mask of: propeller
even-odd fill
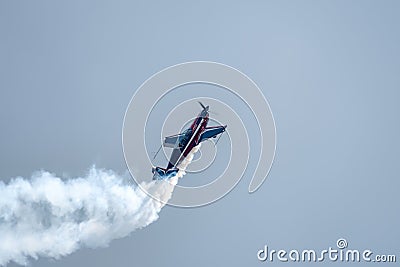
[[[208,105],[207,107],[203,105],[199,100],[198,102],[201,106],[203,109],[204,110],[208,111],[209,107]]]

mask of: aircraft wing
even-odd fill
[[[183,134],[176,134],[178,135],[174,135],[165,137],[163,145],[164,147],[177,148],[179,147],[179,140],[185,135]]]
[[[200,141],[198,142],[202,142],[210,138],[216,137],[219,134],[224,132],[226,127],[227,126],[216,126],[212,127],[206,127],[204,131],[201,135],[200,137]]]

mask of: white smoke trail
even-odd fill
[[[167,181],[153,181],[142,185],[155,193],[162,202],[152,199],[138,187],[126,183],[124,178],[111,171],[100,170],[93,167],[86,177],[64,180],[44,171],[37,173],[29,180],[18,177],[7,184],[0,182],[0,265],[5,265],[12,261],[23,265],[27,264],[29,258],[47,257],[56,258],[67,255],[82,247],[94,248],[107,246],[111,240],[124,237],[128,235],[135,230],[146,226],[158,219],[158,214],[166,201],[168,201],[179,178],[183,177],[186,167],[191,161],[199,147],[195,147],[179,167],[181,169],[176,176]]]

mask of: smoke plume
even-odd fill
[[[51,173],[44,171],[36,173],[28,180],[20,177],[12,180],[7,184],[0,182],[0,265],[5,265],[12,261],[25,266],[30,258],[46,257],[59,258],[69,254],[83,247],[95,248],[107,246],[112,240],[127,236],[133,231],[144,227],[157,220],[161,209],[165,204],[150,197],[139,188],[131,183],[127,183],[127,179],[109,170],[96,169],[94,166],[85,177],[64,180]],[[176,176],[167,181],[155,181],[141,184],[156,194],[164,203],[170,199],[175,185],[184,174],[185,167],[189,164],[198,148],[197,146],[180,165],[180,170]]]

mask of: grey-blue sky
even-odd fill
[[[265,243],[277,248],[325,248],[334,244],[337,238],[346,237],[353,248],[369,248],[379,252],[396,253],[400,244],[398,193],[399,107],[398,103],[400,79],[399,28],[399,3],[394,1],[258,1],[253,3],[209,2],[200,1],[196,3],[174,2],[140,4],[128,1],[30,1],[1,1],[0,6],[0,119],[1,123],[0,144],[1,177],[6,180],[17,175],[29,176],[32,171],[42,168],[58,173],[81,174],[92,164],[124,172],[125,168],[121,146],[121,130],[124,111],[135,89],[152,74],[169,65],[192,60],[210,60],[232,65],[247,74],[261,87],[271,106],[276,121],[278,142],[275,162],[268,179],[256,194],[247,195],[248,177],[229,195],[215,204],[199,209],[166,208],[157,222],[127,238],[113,242],[109,248],[80,251],[58,261],[43,259],[33,262],[34,266],[109,265],[185,266],[189,263],[193,266],[216,265],[230,266],[257,265],[256,253]]]

